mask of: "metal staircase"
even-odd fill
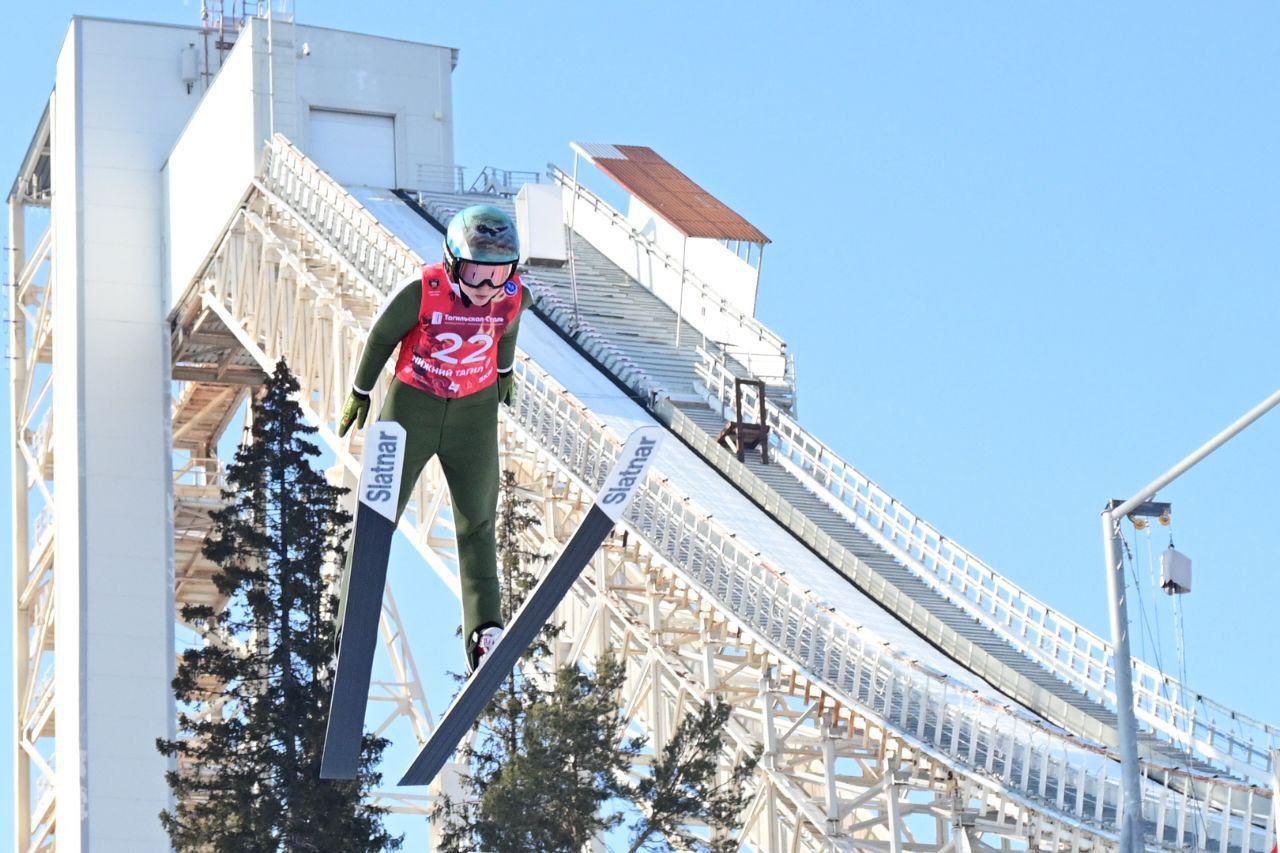
[[[1105,748],[1040,720],[1053,704],[1079,728],[1109,729],[1105,708],[1010,639],[1007,622],[975,616],[981,609],[962,595],[946,594],[941,570],[898,546],[899,536],[885,525],[851,524],[866,511],[832,491],[827,459],[808,462],[793,446],[806,440],[778,420],[779,464],[740,463],[711,438],[723,421],[723,379],[741,367],[731,364],[711,383],[699,333],[682,328],[680,349],[672,341],[673,316],[658,310],[644,288],[615,275],[583,245],[575,326],[565,282],[541,270],[533,275],[541,314],[631,397],[680,436],[679,465],[650,480],[627,519],[624,535],[605,549],[565,605],[571,658],[603,645],[621,650],[637,687],[627,703],[630,718],[660,737],[666,722],[692,697],[721,694],[736,705],[730,730],[739,749],[759,741],[766,749],[743,839],[754,849],[1008,849],[1011,843],[1061,850],[1113,848],[1120,791],[1118,766]],[[423,260],[283,139],[276,137],[256,187],[177,313],[214,312],[261,367],[289,353],[322,436],[349,465],[353,451],[331,432],[367,319],[377,300]],[[503,438],[525,480],[544,490],[550,532],[568,530],[620,440],[609,424],[526,356],[516,365],[521,391]],[[901,652],[798,582],[692,499],[680,472],[709,465],[736,488],[724,500],[753,501],[762,525],[779,525],[925,637],[1019,701],[1001,704]],[[1260,851],[1273,841],[1266,791],[1230,780],[1159,767],[1144,785],[1143,811],[1163,845]],[[267,278],[237,280],[233,234],[252,216],[281,264],[306,271],[274,280],[276,293],[255,293]],[[316,330],[301,336],[334,343],[320,349],[297,338],[304,307]],[[432,497],[427,484],[416,499],[416,512],[430,518]],[[423,198],[444,217],[449,197]],[[271,318],[294,318],[288,331]]]

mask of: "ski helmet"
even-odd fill
[[[450,276],[455,281],[459,279],[459,263],[470,262],[491,265],[511,264],[513,275],[520,256],[519,242],[516,226],[509,215],[500,209],[491,205],[472,205],[461,210],[449,221],[444,242],[444,260]]]

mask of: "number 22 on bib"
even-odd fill
[[[494,383],[497,375],[497,343],[519,315],[523,291],[518,277],[508,282],[500,295],[484,306],[467,305],[451,286],[443,265],[436,265],[423,269],[423,294],[418,323],[401,344],[395,373],[402,382],[439,397],[452,398],[472,395]]]

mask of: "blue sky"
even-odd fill
[[[534,170],[571,163],[568,140],[649,145],[769,234],[758,316],[790,342],[797,357],[801,422],[924,518],[1056,608],[1108,637],[1098,515],[1107,498],[1129,496],[1278,387],[1276,325],[1280,315],[1280,126],[1274,89],[1280,77],[1280,5],[1256,2],[802,4],[650,2],[624,19],[599,4],[356,4],[318,1],[299,4],[300,22],[454,46],[462,51],[454,79],[459,164]],[[1273,480],[1280,456],[1280,413],[1272,413],[1160,495],[1173,503],[1175,541],[1195,562],[1195,591],[1184,600],[1187,681],[1206,694],[1259,718],[1280,721],[1280,665],[1276,661],[1280,495]],[[72,13],[122,17],[118,2],[47,2],[23,12],[22,37],[0,56],[0,76],[10,81],[0,145],[0,172],[15,173],[51,86],[57,51]],[[138,1],[127,8],[134,19],[199,24],[199,3]],[[1168,603],[1146,589],[1150,621],[1159,621],[1166,667],[1176,661]],[[8,714],[10,680],[3,680],[0,699]],[[11,636],[6,604],[0,638]]]

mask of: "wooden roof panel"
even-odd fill
[[[746,241],[763,244],[770,242],[766,236],[743,217],[695,183],[652,149],[644,146],[615,145],[611,146],[592,146],[593,152],[617,151],[623,157],[593,156],[593,162],[603,171],[688,237]]]

